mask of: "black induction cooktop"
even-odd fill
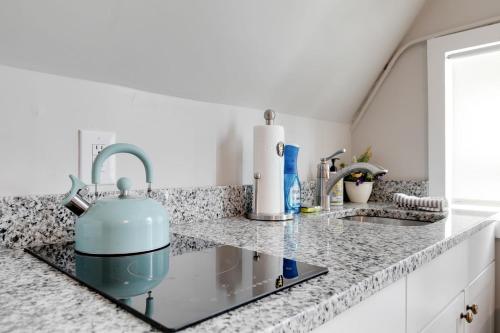
[[[61,271],[159,329],[169,332],[182,329],[296,284],[329,272],[325,268],[231,246],[218,244],[200,239],[175,234],[171,234],[171,246],[154,251],[135,255],[102,257],[85,255],[75,252],[73,243],[43,246],[25,249],[31,254]]]

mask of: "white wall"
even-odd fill
[[[50,0],[1,0],[0,5],[0,64],[65,76],[115,84],[167,95],[203,101],[262,109],[270,107],[283,110],[291,114],[333,121],[348,122],[377,74],[420,10],[425,0],[314,0],[209,0],[80,0],[72,1]]]
[[[408,50],[400,59],[379,92],[365,116],[357,128],[352,132],[352,146],[355,153],[360,152],[366,145],[373,145],[374,159],[389,170],[386,179],[424,179],[428,178],[427,163],[427,78],[426,47],[424,43]],[[500,0],[428,0],[404,40],[408,41],[420,36],[495,16],[500,15]]]
[[[263,124],[263,110],[259,110],[200,102],[144,92],[128,88],[0,66],[0,150],[1,154],[0,173],[0,195],[16,195],[66,192],[69,188],[68,173],[78,174],[77,129],[92,129],[117,131],[117,142],[129,142],[139,145],[147,151],[153,160],[156,173],[155,187],[213,185],[251,183],[252,161],[253,125]],[[298,143],[302,148],[299,157],[299,170],[302,179],[314,177],[315,165],[320,157],[342,147],[350,148],[349,125],[282,114],[278,114],[277,122],[285,127],[287,142]],[[144,174],[139,162],[130,157],[120,156],[117,161],[117,176],[131,176],[137,187],[143,184]]]

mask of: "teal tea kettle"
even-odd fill
[[[155,250],[169,245],[169,219],[163,206],[149,197],[153,175],[152,164],[144,151],[140,148],[131,144],[117,143],[107,147],[98,154],[92,166],[92,182],[95,186],[96,200],[92,205],[83,197],[87,194],[87,186],[74,175],[69,175],[73,186],[62,202],[62,204],[78,216],[75,226],[75,250],[81,253],[99,255],[119,255],[145,252]],[[136,156],[142,161],[146,172],[146,181],[149,185],[146,197],[133,197],[128,193],[131,186],[130,179],[123,177],[116,182],[121,194],[116,198],[97,199],[97,186],[100,182],[102,165],[109,156],[119,153],[128,153]]]

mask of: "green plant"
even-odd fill
[[[363,162],[365,163],[369,162],[372,157],[372,153],[371,146],[369,146],[359,157],[353,156],[353,163]]]
[[[345,177],[344,176],[344,181],[355,182],[357,186],[365,182],[370,182],[374,181],[374,176],[370,173],[359,172],[357,173],[353,173]],[[371,146],[369,146],[362,154],[357,157],[353,155],[352,162],[353,163],[361,163],[361,162],[365,163],[369,162],[372,156]]]

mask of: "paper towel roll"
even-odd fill
[[[254,127],[254,173],[260,173],[261,177],[259,181],[259,186],[257,196],[258,206],[256,212],[254,207],[254,213],[271,214],[278,214],[284,212],[284,160],[283,156],[279,156],[277,152],[277,146],[279,142],[284,142],[284,130],[282,126],[274,125],[262,125]]]

